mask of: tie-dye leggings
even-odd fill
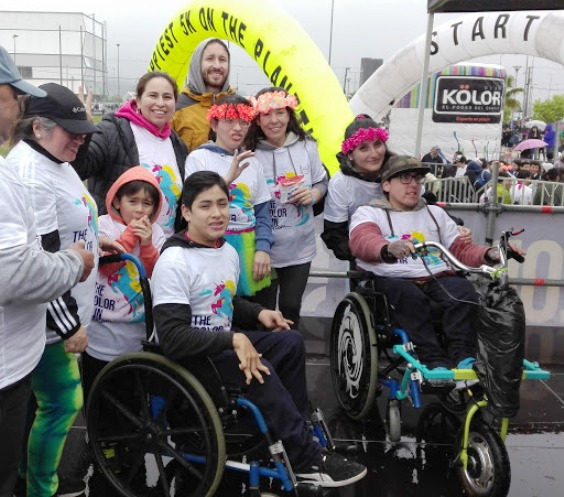
[[[74,354],[65,352],[63,342],[47,345],[38,365],[32,374],[32,388],[37,403],[37,407],[29,435],[27,450],[27,461],[23,463],[20,473],[26,475],[27,485],[27,497],[50,497],[56,493],[58,486],[57,470],[60,462],[67,434],[83,404],[83,395],[77,358]]]

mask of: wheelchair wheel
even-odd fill
[[[377,390],[378,368],[378,357],[377,340],[370,309],[364,298],[358,293],[352,292],[339,304],[333,318],[330,343],[330,350],[331,372],[334,389],[339,403],[351,419],[358,420],[362,419],[368,415],[374,404]]]
[[[388,402],[387,418],[388,428],[388,437],[391,442],[399,442],[401,438],[401,416],[400,401],[397,399],[390,399]]]
[[[213,496],[220,482],[224,468],[225,448],[222,426],[215,405],[200,382],[185,369],[160,355],[149,353],[133,353],[114,360],[101,371],[93,385],[87,406],[87,426],[90,448],[98,469],[123,496],[132,497],[150,494],[168,497],[180,494],[175,491],[180,480],[190,481],[189,490],[182,489],[182,496]]]
[[[504,443],[493,428],[482,421],[478,420],[473,422],[469,433],[468,456],[467,468],[459,467],[458,473],[463,486],[467,494],[472,497],[506,497],[509,491],[511,475],[509,458]]]

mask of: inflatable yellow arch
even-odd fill
[[[190,59],[195,48],[204,39],[215,37],[235,43],[245,50],[261,68],[274,86],[280,86],[299,97],[298,112],[306,129],[317,139],[322,160],[332,174],[339,169],[335,155],[340,148],[346,126],[354,117],[337,79],[320,50],[297,22],[272,2],[267,0],[215,0],[201,1],[195,0],[187,2],[186,6],[171,19],[159,38],[153,53],[148,71],[163,70],[175,78],[180,88],[184,85]]]

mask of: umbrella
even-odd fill
[[[536,139],[529,139],[521,142],[516,145],[513,150],[520,151],[522,151],[530,149],[541,148],[545,148],[548,144],[542,140]]]
[[[525,123],[525,127],[529,129],[533,127],[533,126],[537,126],[537,127],[541,132],[545,130],[546,126],[546,122],[539,120],[530,120]]]

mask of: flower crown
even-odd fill
[[[225,103],[220,105],[214,104],[209,110],[207,114],[207,119],[210,123],[214,119],[220,120],[237,119],[241,119],[250,122],[254,119],[255,113],[252,106],[244,104],[231,104]]]
[[[352,151],[364,141],[374,141],[378,139],[385,143],[388,139],[389,135],[388,131],[382,128],[375,128],[371,127],[369,128],[362,128],[347,139],[342,142],[341,149],[342,153],[346,154]]]
[[[270,91],[262,94],[257,98],[251,96],[250,100],[254,108],[256,114],[264,114],[269,112],[274,109],[280,109],[288,107],[294,110],[298,104],[297,96],[290,94],[285,95],[285,92],[281,91]]]

